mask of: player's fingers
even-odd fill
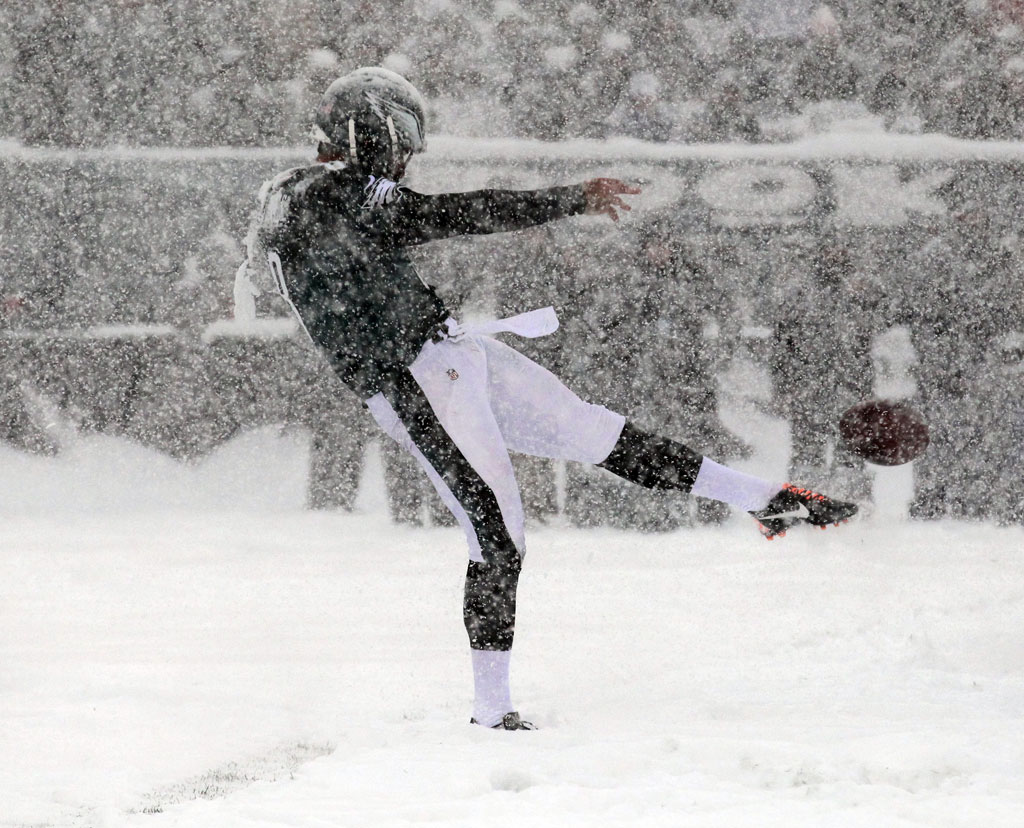
[[[635,195],[640,193],[641,189],[637,186],[632,185],[618,179],[605,179],[604,182],[607,194],[628,194]]]
[[[611,196],[606,200],[605,206],[611,208],[612,210],[617,209],[629,211],[632,208],[622,200],[616,196]]]

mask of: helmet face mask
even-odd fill
[[[425,148],[425,106],[419,92],[403,77],[380,67],[366,67],[350,73],[334,81],[323,95],[315,116],[313,138],[367,174],[392,178],[400,176],[411,156]]]
[[[387,118],[391,117],[395,132],[402,136],[402,144],[412,154],[422,151],[425,145],[425,139],[422,132],[422,114],[418,116],[410,107],[377,92],[368,90],[364,94],[378,118],[386,123]]]

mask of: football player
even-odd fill
[[[798,521],[820,526],[849,519],[858,508],[803,488],[761,479],[720,465],[673,439],[645,432],[620,414],[580,399],[550,372],[490,335],[503,331],[529,337],[550,334],[558,325],[551,307],[477,325],[460,323],[435,290],[418,276],[407,251],[411,246],[452,236],[512,231],[576,215],[599,214],[616,221],[639,189],[613,178],[596,178],[578,184],[523,191],[494,189],[426,196],[400,183],[411,157],[425,149],[425,102],[408,80],[382,68],[362,68],[340,78],[327,88],[315,116],[316,161],[284,172],[263,185],[247,241],[248,258],[235,278],[239,317],[254,313],[253,296],[268,286],[284,297],[343,383],[362,399],[381,428],[415,457],[465,531],[470,549],[464,596],[464,622],[469,636],[475,687],[472,723],[511,730],[533,728],[516,713],[509,691],[509,660],[514,634],[517,585],[525,549],[524,513],[508,450],[546,457],[591,463],[647,488],[674,489],[722,501],[753,513],[770,539]]]

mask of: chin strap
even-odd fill
[[[385,121],[388,129],[390,141],[392,163],[397,170],[399,155],[399,142],[397,133],[392,116],[387,114]],[[358,156],[356,140],[356,128],[354,118],[348,118],[349,160],[353,163],[358,162]]]
[[[399,149],[397,133],[391,115],[386,115],[386,123],[390,137],[391,147],[392,174],[395,174],[398,162],[398,149]]]
[[[349,140],[350,160],[352,163],[356,163],[358,159],[356,140],[355,123],[353,118],[348,118],[348,134]]]

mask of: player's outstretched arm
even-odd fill
[[[619,220],[619,211],[628,211],[632,208],[619,196],[640,194],[641,189],[614,178],[597,178],[586,181],[583,185],[586,203],[585,214],[601,214],[608,215],[614,222]]]
[[[489,234],[523,229],[557,219],[583,213],[586,205],[581,185],[554,187],[535,190],[514,190],[488,189],[469,192],[428,195],[405,189],[390,209],[369,214],[368,218],[378,225],[379,230],[401,245],[413,245],[458,235]]]
[[[608,215],[618,221],[618,211],[631,209],[619,196],[638,194],[641,190],[615,179],[599,178],[574,185],[533,190],[481,190],[472,192],[428,195],[405,189],[400,199],[396,199],[392,209],[370,214],[370,219],[378,224],[378,228],[401,245],[416,244],[462,234],[484,234],[523,229],[553,220],[583,213]]]

